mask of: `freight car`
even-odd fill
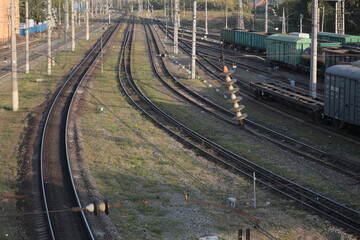
[[[350,45],[340,47],[336,48],[323,48],[325,67],[326,68],[330,67],[334,65],[344,64],[360,60],[360,48],[354,47]]]
[[[324,96],[324,115],[326,119],[339,128],[345,128],[348,124],[353,125],[360,126],[360,60],[347,65],[335,65],[326,69],[325,77]]]
[[[266,52],[266,46],[265,39],[269,36],[273,34],[271,33],[267,33],[254,31],[250,30],[240,29],[222,29],[221,32],[221,41],[225,44],[223,45],[239,49],[246,49],[250,51],[257,52]]]
[[[266,38],[267,58],[269,60],[273,63],[283,66],[290,67],[300,70],[304,70],[305,66],[304,59],[302,55],[305,50],[311,46],[311,38],[302,38],[288,35],[276,34]]]
[[[265,33],[241,29],[228,29],[230,28],[221,30],[221,38],[225,45],[235,48],[250,50],[254,52],[266,52],[268,61],[269,59],[272,64],[284,66],[296,69],[302,72],[308,72],[310,66],[311,42],[310,38],[305,38],[300,35],[296,38],[296,34],[292,35],[288,35]],[[360,36],[345,35],[322,32],[318,32],[318,73],[323,77],[326,67],[338,64],[344,62],[342,59],[335,59],[336,61],[330,56],[326,58],[327,55],[325,51],[330,51],[333,49],[341,49],[344,47],[354,49],[360,47]],[[353,61],[358,60],[355,57],[348,60]],[[326,62],[332,61],[331,65]],[[347,50],[348,53],[351,50]],[[281,54],[285,54],[282,57]]]
[[[334,65],[325,70],[324,99],[314,99],[308,95],[298,91],[295,89],[282,86],[272,83],[251,83],[250,85],[254,90],[255,97],[259,99],[280,99],[285,102],[292,104],[292,106],[297,106],[308,111],[312,119],[316,121],[320,121],[325,124],[334,126],[339,129],[343,129],[353,127],[360,128],[360,61],[358,61],[345,65]]]
[[[321,40],[329,41],[334,42],[339,42],[343,45],[345,45],[347,43],[356,42],[360,42],[360,36],[346,35],[342,34],[338,34],[326,32],[318,32],[318,39]]]

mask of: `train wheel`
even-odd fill
[[[256,100],[258,100],[262,99],[262,94],[260,90],[256,89],[254,92],[254,93]]]
[[[345,129],[347,124],[343,121],[341,120],[333,119],[332,121],[332,125],[339,130],[341,130]]]

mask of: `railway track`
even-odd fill
[[[39,178],[39,187],[41,194],[41,199],[35,199],[37,210],[47,212],[43,218],[38,217],[35,222],[39,239],[94,239],[94,237],[87,220],[84,211],[70,211],[69,209],[75,207],[82,208],[76,189],[72,175],[68,150],[67,133],[68,123],[73,100],[78,88],[86,75],[93,67],[96,60],[100,54],[101,48],[101,41],[99,40],[94,47],[82,60],[69,75],[56,95],[53,100],[46,118],[42,132],[39,167],[40,171]],[[103,40],[104,45],[108,43],[122,21],[118,19],[118,22],[106,30]]]
[[[360,165],[346,159],[342,159],[331,155],[321,150],[315,148],[283,134],[277,132],[267,127],[261,125],[249,119],[245,119],[246,126],[245,131],[273,143],[281,148],[294,153],[307,159],[332,169],[353,178],[358,181],[360,181]],[[176,80],[176,79],[169,71],[165,70],[167,75],[172,82],[179,90],[174,89],[171,85],[162,80],[163,84],[176,94],[185,99],[193,99],[191,102],[203,110],[208,112],[214,115],[218,118],[232,125],[237,125],[237,123],[230,120],[234,115],[234,113],[201,96]],[[219,79],[220,82],[224,81],[222,77],[215,73],[222,71],[218,67],[200,55],[200,59],[198,61],[202,67],[214,76]],[[159,55],[160,51],[158,46],[156,45],[155,54]],[[185,48],[182,49],[190,54],[192,53],[189,50]],[[162,68],[163,69],[167,69],[162,61]],[[152,39],[154,39],[154,34],[152,31]],[[209,70],[210,67],[216,70]],[[157,62],[154,58],[152,62]]]
[[[182,142],[187,146],[193,148],[198,152],[212,160],[227,167],[251,179],[255,172],[260,183],[269,188],[299,203],[305,208],[310,209],[323,216],[328,218],[347,229],[357,234],[360,234],[360,217],[357,211],[347,207],[309,189],[303,187],[265,169],[258,165],[230,151],[190,129],[177,121],[163,111],[154,104],[145,96],[132,78],[130,62],[130,51],[132,38],[130,32],[127,37],[130,43],[123,45],[123,49],[120,61],[120,70],[119,81],[122,88],[131,102],[156,124],[161,127],[172,136]]]
[[[303,123],[307,124],[327,132],[332,135],[335,135],[348,141],[358,144],[360,141],[357,130],[355,128],[355,133],[345,132],[341,129],[339,130],[334,126],[329,126],[329,123],[322,123],[313,115],[324,103],[322,91],[323,91],[322,85],[317,87],[319,91],[315,100],[307,96],[307,91],[308,83],[305,83],[304,87],[296,87],[293,89],[288,88],[289,79],[278,74],[278,73],[258,68],[251,65],[236,61],[228,60],[224,61],[230,66],[233,62],[242,69],[258,74],[258,76],[265,76],[272,82],[276,84],[273,88],[275,89],[281,89],[282,93],[280,93],[276,90],[271,91],[273,97],[275,100],[277,92],[279,95],[285,94],[286,95],[289,90],[294,98],[289,98],[290,106],[281,104],[282,113],[292,118],[298,119]],[[199,48],[197,48],[197,56],[201,56],[202,60],[198,61],[200,64],[205,61],[217,68],[219,72],[222,71],[219,67],[218,60],[219,60],[219,56],[213,54],[212,51],[221,51],[216,47],[206,46],[198,43]],[[258,88],[251,86],[261,85],[261,83],[255,84],[250,83],[243,79],[235,84],[241,85],[241,89],[245,89],[244,93],[249,96],[254,97],[258,99]],[[183,47],[189,55],[190,53],[191,46],[189,43],[190,39],[186,38],[180,39],[180,43],[182,41]],[[298,110],[302,111],[302,114],[298,114],[290,113],[294,107],[294,103],[299,107]],[[274,105],[262,104],[262,105],[275,110]],[[160,24],[160,29],[164,32],[162,23],[157,22]],[[279,81],[286,83],[286,85],[278,84]],[[236,58],[241,58],[248,55],[244,55],[242,56],[236,56]],[[228,51],[228,54],[234,57],[232,53]],[[169,38],[173,37],[169,34],[168,33]],[[269,87],[265,88],[265,92]],[[313,119],[310,124],[310,119]],[[279,99],[282,100],[281,96]]]
[[[286,86],[289,86],[290,80],[289,78],[281,75],[276,71],[272,71],[272,67],[269,67],[270,63],[266,60],[266,56],[261,54],[241,53],[235,51],[229,50],[224,49],[222,44],[214,42],[204,40],[200,37],[197,37],[197,54],[200,54],[209,59],[215,60],[219,59],[221,54],[224,54],[224,58],[225,62],[229,65],[235,64],[240,69],[258,74],[261,76],[266,76],[267,80],[271,82],[278,83],[280,82]],[[191,43],[192,39],[189,32],[183,31],[182,37],[179,38],[184,44],[190,48]],[[308,93],[308,81],[297,81],[297,85],[296,90],[304,93]],[[323,88],[320,84],[318,87],[317,100],[323,102]],[[161,29],[164,33],[164,26],[162,22],[158,22]],[[294,73],[285,68],[281,70],[294,74]],[[296,74],[303,77],[305,73],[300,73]],[[167,31],[171,34],[174,32]],[[263,66],[258,68],[258,65]],[[264,65],[263,63],[268,63]]]
[[[43,50],[35,51],[36,47],[40,46],[47,42],[47,40],[40,40],[35,44],[37,45],[30,45],[30,54],[29,58],[30,64],[35,61],[38,61],[38,59],[43,57],[47,55],[47,52],[44,50],[48,48],[46,48],[41,49]],[[6,58],[9,63],[4,65],[5,66],[1,66],[0,71],[0,81],[5,77],[9,76],[11,73],[11,51],[8,57],[6,57]],[[18,49],[18,53],[22,53],[23,54],[18,54],[18,69],[25,68],[26,59],[25,58],[24,50]],[[52,47],[52,52],[54,52],[65,44],[63,42],[60,38],[52,39],[58,41]],[[90,31],[93,32],[97,32],[101,30],[106,24],[101,22],[99,26],[91,28]],[[86,32],[85,31],[81,31],[76,37],[78,39],[84,36],[85,36]],[[71,38],[69,36],[67,43],[68,45],[71,41]],[[4,57],[5,57],[7,53],[5,52],[3,56]],[[26,47],[22,45],[20,45],[24,48]]]

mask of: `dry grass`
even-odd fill
[[[236,239],[237,229],[250,227],[243,217],[221,209],[188,203],[183,200],[183,191],[188,192],[191,199],[217,203],[226,203],[227,197],[236,197],[238,201],[238,208],[261,219],[263,227],[282,239],[326,239],[326,234],[334,230],[315,217],[294,209],[287,201],[260,190],[258,194],[258,207],[255,211],[251,208],[252,186],[243,179],[219,168],[212,163],[205,160],[182,146],[147,120],[142,114],[129,105],[118,86],[115,69],[120,43],[116,42],[114,51],[108,52],[104,76],[100,75],[91,83],[90,90],[93,95],[89,96],[82,120],[83,159],[90,166],[98,188],[104,196],[114,202],[123,202],[127,206],[113,210],[111,217],[124,239],[194,239],[204,235],[217,235],[222,239]],[[179,102],[163,89],[152,75],[146,53],[146,47],[140,31],[135,31],[139,37],[134,46],[133,72],[136,80],[151,99],[164,109],[197,131],[206,133],[213,137],[218,136],[218,141],[226,146],[234,145],[228,139],[236,139],[236,146],[231,146],[255,159],[263,149],[252,143],[252,151],[248,151],[249,147],[241,138],[238,133],[222,133],[223,127],[214,125],[211,119],[206,118],[184,103]],[[253,228],[251,236],[255,239],[268,239]],[[95,110],[100,106],[105,107],[104,113]],[[196,181],[187,174],[196,177]],[[327,227],[326,233],[320,233]],[[315,223],[320,222],[320,227]]]

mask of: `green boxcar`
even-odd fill
[[[251,47],[252,41],[252,35],[250,30],[236,30],[235,33],[235,43],[237,46],[244,47]]]
[[[225,29],[221,29],[221,40],[224,44],[229,45],[234,44],[235,42],[234,33],[236,32],[232,29],[228,28],[223,28]]]
[[[279,62],[296,67],[299,66],[303,66],[303,60],[302,55],[305,49],[311,46],[311,39],[307,38],[302,38],[293,36],[277,34],[267,37],[266,39],[267,53],[267,57],[269,60]]]
[[[334,42],[322,40],[318,40],[318,48],[329,47],[337,47],[343,45],[339,42]]]
[[[273,34],[269,33],[261,32],[252,32],[252,44],[251,44],[253,49],[258,51],[261,52],[265,52],[266,50],[266,39]]]
[[[352,42],[360,42],[360,36],[348,35],[339,34],[324,32],[318,32],[318,39],[321,40],[329,41],[334,42],[340,42],[343,46],[345,43]]]

